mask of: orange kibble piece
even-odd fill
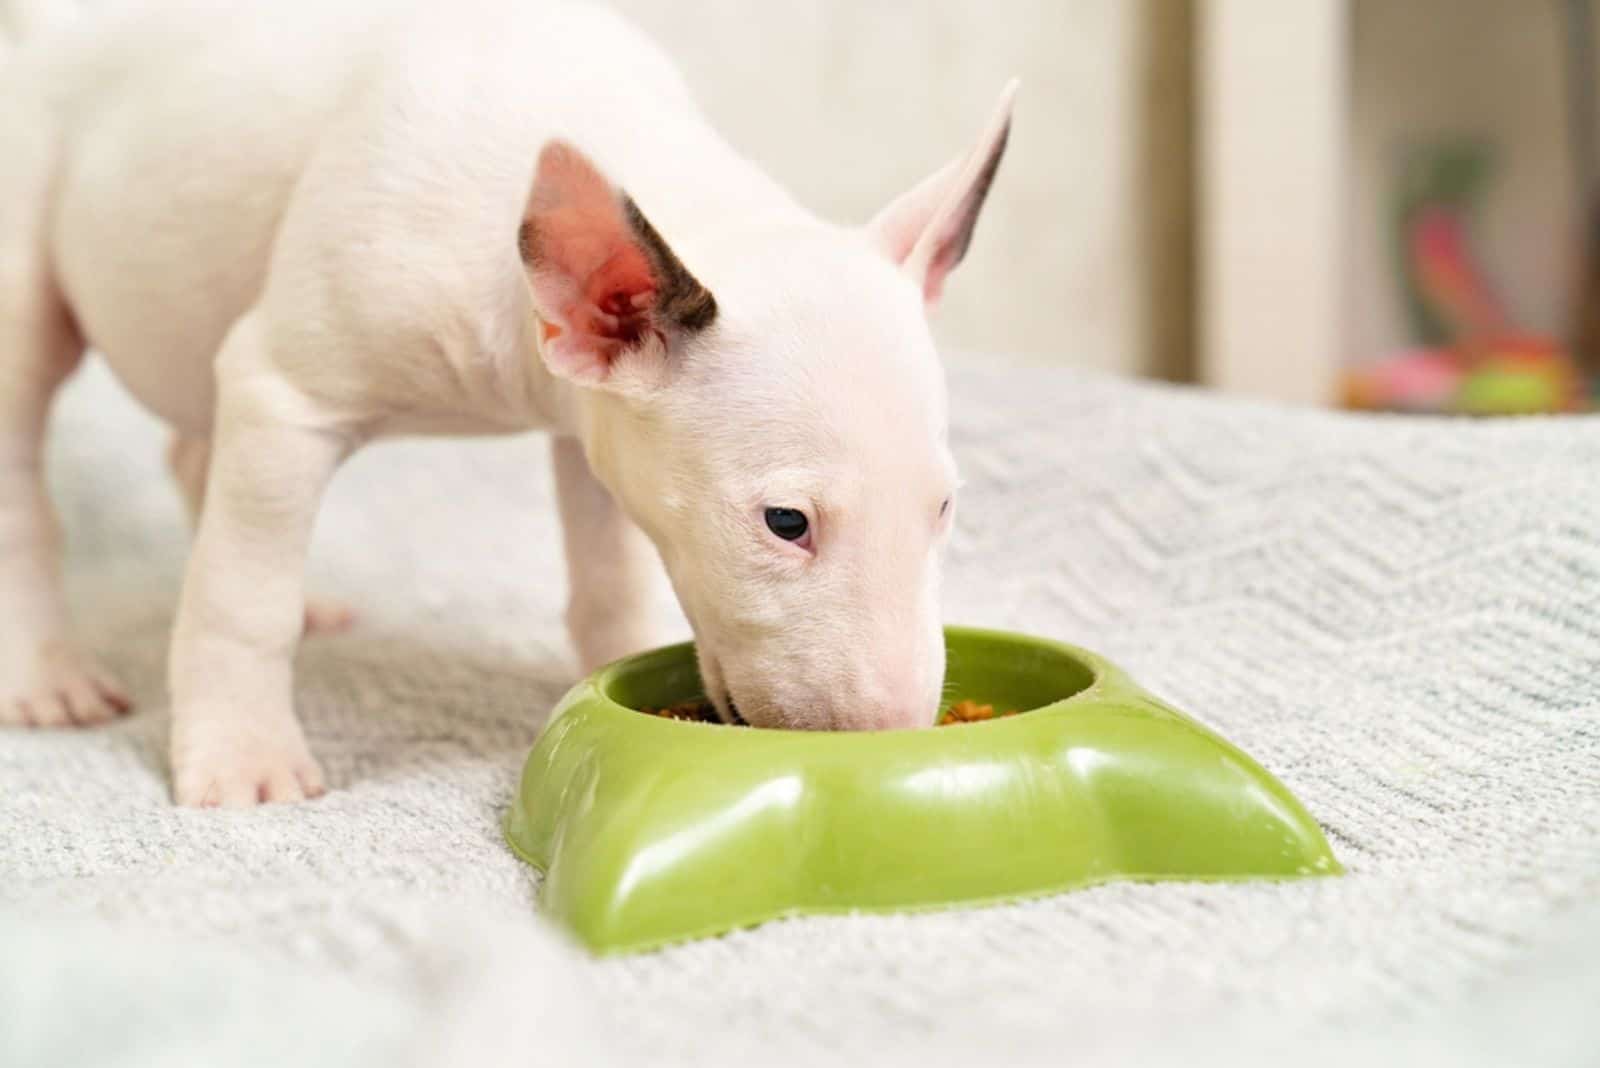
[[[939,725],[979,722],[1016,714],[1016,710],[997,711],[992,704],[981,704],[969,699],[953,703],[939,720]]]

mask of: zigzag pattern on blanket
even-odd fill
[[[486,1024],[473,1063],[518,1062],[548,1024],[553,1060],[588,1064],[647,1054],[654,1063],[812,1063],[843,1050],[883,1050],[886,1064],[1128,1056],[1140,1063],[1193,1063],[1214,1045],[1233,1063],[1266,1063],[1288,1051],[1328,1064],[1384,1041],[1445,1064],[1578,1063],[1598,1038],[1584,1006],[1600,1002],[1600,980],[1554,946],[1600,888],[1600,421],[1473,424],[1336,416],[1042,370],[963,370],[953,373],[954,443],[966,479],[947,573],[949,618],[1064,637],[1102,651],[1259,758],[1324,822],[1349,876],[1296,884],[1111,886],[1022,905],[916,916],[794,921],[653,955],[594,964],[531,937],[533,880],[499,843],[497,823],[522,754],[571,673],[560,628],[561,567],[542,447],[525,441],[391,444],[358,459],[335,483],[313,557],[325,587],[362,605],[365,627],[306,647],[300,658],[300,707],[336,792],[315,805],[240,815],[178,812],[166,804],[160,664],[183,541],[176,503],[160,477],[156,434],[96,368],[63,397],[54,461],[71,539],[74,598],[95,645],[134,683],[143,709],[132,721],[89,734],[6,734],[0,744],[0,897],[18,916],[58,910],[177,942],[169,959],[147,961],[176,989],[186,940],[199,940],[208,977],[227,967],[333,973],[370,1003],[390,1006],[398,1033],[504,1017],[507,991],[533,983],[546,997],[498,1047]],[[498,997],[466,981],[489,947],[451,934],[461,913],[526,939],[512,961],[493,957]],[[1482,1007],[1489,983],[1507,1005],[1541,992],[1538,1035]],[[0,1019],[19,966],[0,958]],[[616,1016],[581,1027],[579,1004]],[[68,1015],[43,1048],[67,1048]]]

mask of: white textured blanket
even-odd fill
[[[895,1063],[1339,1063],[1379,1054],[1413,1064],[1600,1064],[1600,421],[1572,420],[1490,425],[1339,417],[1047,371],[969,370],[954,374],[956,450],[968,482],[949,566],[949,619],[1059,636],[1100,650],[1254,755],[1301,796],[1350,870],[1345,878],[1286,884],[1112,886],[1015,906],[918,916],[797,920],[641,957],[592,962],[535,917],[536,878],[503,848],[497,826],[523,755],[573,671],[559,621],[565,591],[542,440],[402,443],[373,449],[340,475],[317,530],[315,585],[357,602],[366,617],[353,633],[308,644],[299,660],[299,707],[334,791],[318,803],[239,813],[177,811],[167,801],[162,660],[185,542],[177,499],[160,470],[160,434],[95,366],[63,396],[52,460],[71,542],[70,589],[86,634],[138,693],[138,715],[101,731],[0,734],[0,1064],[394,1064],[817,1063],[827,1056]]]

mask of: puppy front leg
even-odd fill
[[[207,475],[210,465],[211,443],[209,439],[180,433],[172,439],[168,452],[168,464],[180,491],[192,526],[197,526],[203,511]],[[356,620],[356,612],[342,602],[330,598],[307,595],[304,616],[304,632],[306,636],[346,631]]]
[[[324,791],[322,772],[310,754],[293,708],[292,658],[302,631],[305,604],[303,570],[317,508],[328,480],[351,449],[347,439],[314,426],[308,404],[260,359],[260,334],[248,318],[235,327],[218,362],[218,409],[203,511],[183,588],[169,663],[173,711],[171,750],[175,798],[179,804],[238,807],[317,796]]]
[[[584,673],[613,660],[661,644],[664,637],[654,626],[651,586],[660,564],[652,543],[624,512],[607,489],[593,475],[578,439],[560,436],[551,442],[569,580],[567,624]]]

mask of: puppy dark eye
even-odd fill
[[[809,527],[807,518],[801,511],[787,508],[768,508],[765,512],[765,520],[768,527],[777,537],[787,541],[798,541],[807,534]]]
[[[951,498],[946,497],[942,502],[939,511],[939,518],[943,519],[948,512],[951,504]]]

